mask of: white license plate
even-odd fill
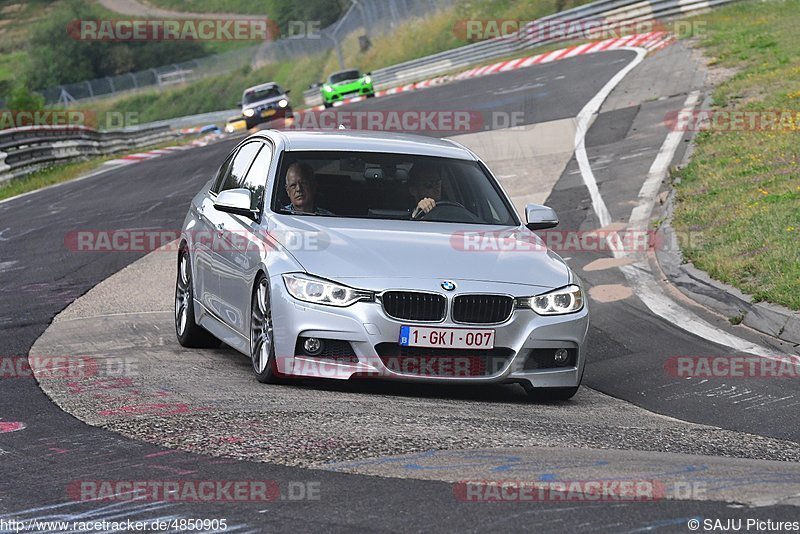
[[[436,328],[430,327],[401,326],[399,343],[401,346],[462,349],[492,349],[494,346],[495,330],[489,329]]]

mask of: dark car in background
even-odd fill
[[[273,82],[267,83],[247,88],[244,92],[241,100],[242,114],[245,120],[247,130],[257,125],[277,119],[292,118],[292,107],[288,96],[289,90],[285,90]]]

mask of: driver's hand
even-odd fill
[[[434,208],[436,204],[435,200],[431,198],[424,198],[419,201],[415,210],[414,211],[414,215],[418,214],[421,210],[427,214]]]

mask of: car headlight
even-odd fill
[[[344,307],[361,300],[374,300],[373,292],[355,289],[326,280],[303,274],[284,274],[283,277],[285,285],[290,295],[299,300],[312,303]]]
[[[369,76],[365,76],[363,79],[363,83],[366,84],[370,84],[371,82],[371,77]]]
[[[556,315],[572,313],[579,311],[584,307],[584,297],[581,288],[576,285],[568,285],[570,286],[537,296],[520,298],[517,299],[517,307],[528,308],[541,315]]]
[[[253,108],[250,108],[243,110],[243,115],[247,117],[251,117],[255,114],[255,110]]]
[[[278,102],[278,106],[281,108],[284,108],[288,106],[288,100],[286,99],[282,99]]]
[[[327,92],[331,92],[332,91],[332,87],[330,85],[326,84],[325,83],[322,87],[323,91]]]

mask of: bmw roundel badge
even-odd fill
[[[447,291],[452,291],[456,289],[456,284],[453,282],[449,280],[444,280],[441,284],[442,289],[446,290]]]

